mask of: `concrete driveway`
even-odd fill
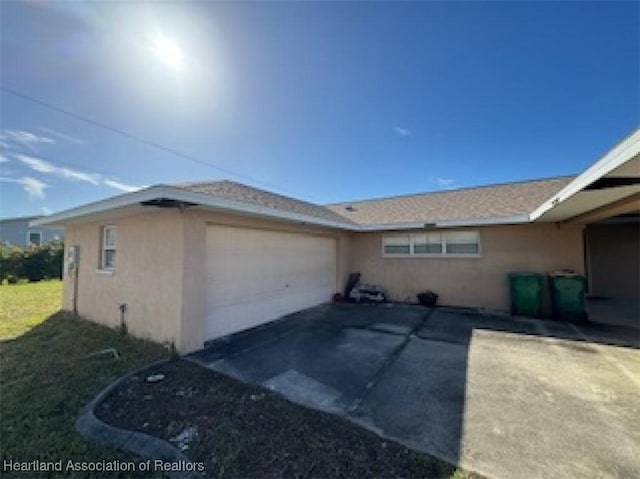
[[[447,308],[428,309],[401,305],[339,305],[319,307],[289,316],[283,320],[215,342],[190,357],[199,363],[245,382],[263,385],[300,404],[338,414],[391,439],[491,477],[509,478],[586,477],[640,477],[640,337],[636,328],[615,324],[594,324],[587,326],[483,314],[467,310]]]

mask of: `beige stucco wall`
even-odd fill
[[[129,332],[135,336],[154,340],[158,342],[174,342],[178,337],[178,326],[182,308],[181,286],[182,281],[183,247],[182,220],[178,211],[166,210],[101,222],[71,225],[65,229],[65,242],[67,247],[78,245],[80,250],[77,305],[79,314],[93,321],[113,327],[120,325],[120,314],[119,305],[125,303],[127,307],[125,318]],[[117,241],[116,270],[111,274],[99,271],[100,257],[101,228],[106,225],[117,225]],[[70,310],[73,306],[73,279],[65,273],[64,308]]]
[[[130,334],[160,342],[172,342],[182,354],[203,347],[206,315],[206,231],[208,225],[224,225],[320,235],[335,238],[337,242],[337,258],[336,291],[342,291],[349,273],[359,271],[364,281],[379,284],[387,288],[393,299],[415,301],[415,293],[428,288],[438,293],[443,304],[503,309],[507,309],[509,304],[506,276],[508,272],[524,270],[544,273],[563,268],[583,272],[582,227],[558,227],[552,224],[480,227],[482,254],[480,258],[382,258],[381,233],[352,234],[298,224],[277,222],[195,209],[155,209],[143,213],[112,220],[67,226],[65,233],[67,246],[80,245],[80,261],[78,295],[78,312],[89,319],[113,327],[120,325],[119,303],[127,303],[126,322]],[[118,226],[117,253],[117,268],[112,276],[98,271],[101,227],[110,224]],[[65,279],[64,307],[71,310],[73,302],[73,281],[68,275]]]
[[[570,269],[584,273],[582,227],[559,227],[552,223],[508,226],[490,226],[470,229],[480,231],[481,243],[481,256],[476,258],[434,257],[386,258],[382,256],[382,233],[358,234],[352,240],[352,268],[362,274],[362,281],[382,285],[394,300],[416,302],[416,293],[428,289],[438,293],[440,304],[509,310],[509,297],[507,283],[507,273],[514,271],[529,271],[546,273],[561,269]],[[548,298],[545,298],[545,310],[548,311]]]
[[[596,224],[587,226],[588,264],[590,284],[590,293],[594,295],[615,298],[638,298],[640,294],[640,229],[637,224]]]
[[[126,323],[130,334],[160,342],[172,342],[183,354],[203,347],[206,312],[206,227],[215,224],[320,235],[336,238],[337,244],[337,264],[336,291],[342,290],[350,269],[350,239],[347,234],[323,228],[277,222],[194,209],[166,209],[147,212],[119,219],[68,226],[65,231],[66,246],[80,245],[78,296],[78,313],[91,320],[112,327],[120,325],[119,303],[127,303]],[[98,272],[102,226],[117,225],[117,266],[113,276]],[[73,306],[73,279],[65,274],[64,309],[71,310]]]

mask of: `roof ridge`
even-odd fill
[[[548,181],[574,178],[578,175],[573,174],[571,175],[566,175],[526,180],[520,180],[508,182],[471,186],[452,189],[403,194],[399,195],[386,196],[362,199],[347,200],[325,204],[322,206],[335,206],[353,203],[364,203],[368,202],[389,200],[412,197],[432,195],[435,194],[445,194],[477,189],[492,188],[504,186]]]

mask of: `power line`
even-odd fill
[[[0,84],[0,90],[22,99],[73,118],[79,121],[84,122],[119,135],[131,140],[165,152],[185,160],[204,166],[215,169],[222,173],[226,174],[278,190],[286,193],[295,195],[295,193],[291,192],[272,184],[218,166],[214,164],[203,161],[174,149],[153,141],[142,138],[118,128],[111,126],[78,114],[31,96],[20,92]]]

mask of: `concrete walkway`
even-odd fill
[[[636,426],[640,412],[640,337],[636,328],[607,324],[580,325],[477,314],[471,311],[439,308],[431,312],[420,307],[340,305],[317,308],[288,317],[282,321],[214,343],[190,357],[201,364],[247,382],[264,385],[303,405],[339,414],[385,436],[490,477],[510,478],[575,477],[640,477],[640,429]]]

